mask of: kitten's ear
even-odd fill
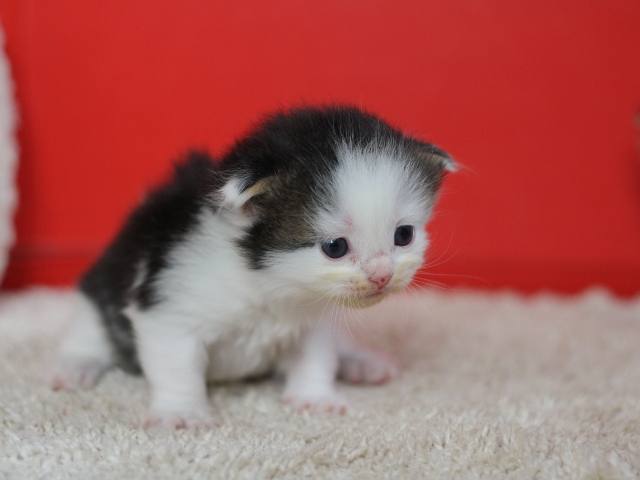
[[[457,171],[458,167],[456,163],[449,154],[448,154],[434,145],[425,142],[415,141],[416,152],[419,158],[424,161],[438,164],[442,169],[444,171],[453,173]]]
[[[240,177],[232,176],[218,191],[215,197],[215,203],[221,208],[225,209],[246,220],[252,220],[254,216],[254,199],[269,190],[274,180],[274,177],[265,177],[253,182]]]

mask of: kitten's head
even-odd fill
[[[286,295],[332,297],[347,305],[357,307],[374,304],[387,294],[405,288],[423,261],[428,242],[425,226],[433,209],[437,192],[445,171],[454,171],[455,165],[449,156],[434,146],[403,135],[378,118],[354,108],[332,107],[318,109],[306,108],[271,116],[231,149],[222,162],[223,187],[217,192],[217,203],[244,230],[237,243],[250,268],[264,272],[276,291]]]

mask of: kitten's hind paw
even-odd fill
[[[360,350],[346,354],[340,358],[339,365],[338,378],[349,383],[356,384],[382,384],[394,378],[398,375],[399,371],[398,361],[394,358],[383,353],[372,350]]]

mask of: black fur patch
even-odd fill
[[[394,145],[415,159],[415,165],[425,184],[425,192],[434,193],[440,183],[444,163],[431,160],[441,155],[446,158],[446,154],[432,145],[409,138],[377,117],[352,107],[327,107],[323,108],[303,108],[271,115],[255,127],[247,136],[236,143],[223,159],[221,167],[226,178],[236,177],[245,180],[245,189],[266,178],[268,190],[252,201],[251,209],[256,220],[245,236],[238,243],[251,268],[260,269],[265,267],[265,260],[269,252],[293,250],[315,244],[322,240],[312,229],[312,213],[319,208],[331,208],[327,180],[338,163],[336,147],[344,143],[363,148]]]
[[[145,201],[131,214],[119,234],[98,260],[81,279],[79,287],[99,308],[111,340],[116,347],[120,366],[128,371],[139,372],[140,368],[136,352],[134,334],[131,322],[122,311],[132,300],[142,309],[148,308],[162,299],[155,286],[157,275],[162,269],[169,268],[167,257],[173,246],[182,240],[196,224],[198,213],[204,208],[208,208],[207,195],[220,186],[212,159],[205,154],[192,153],[184,163],[177,165],[171,182],[149,194]],[[141,266],[144,273],[144,278],[137,278]],[[137,288],[131,289],[136,279],[139,283]]]

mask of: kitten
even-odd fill
[[[425,230],[444,172],[456,170],[451,157],[432,145],[403,135],[375,116],[350,107],[298,108],[269,116],[217,161],[202,153],[193,153],[176,167],[173,181],[154,191],[130,217],[117,237],[79,283],[78,311],[63,342],[51,377],[53,388],[89,388],[113,364],[133,373],[143,372],[151,387],[150,407],[143,419],[143,426],[191,427],[216,425],[216,418],[207,397],[206,381],[234,380],[281,370],[286,376],[284,399],[298,409],[343,412],[348,402],[333,387],[336,375],[350,382],[381,383],[397,375],[397,366],[390,357],[355,345],[347,335],[336,336],[337,309],[366,307],[407,286],[422,263],[428,242]]]

